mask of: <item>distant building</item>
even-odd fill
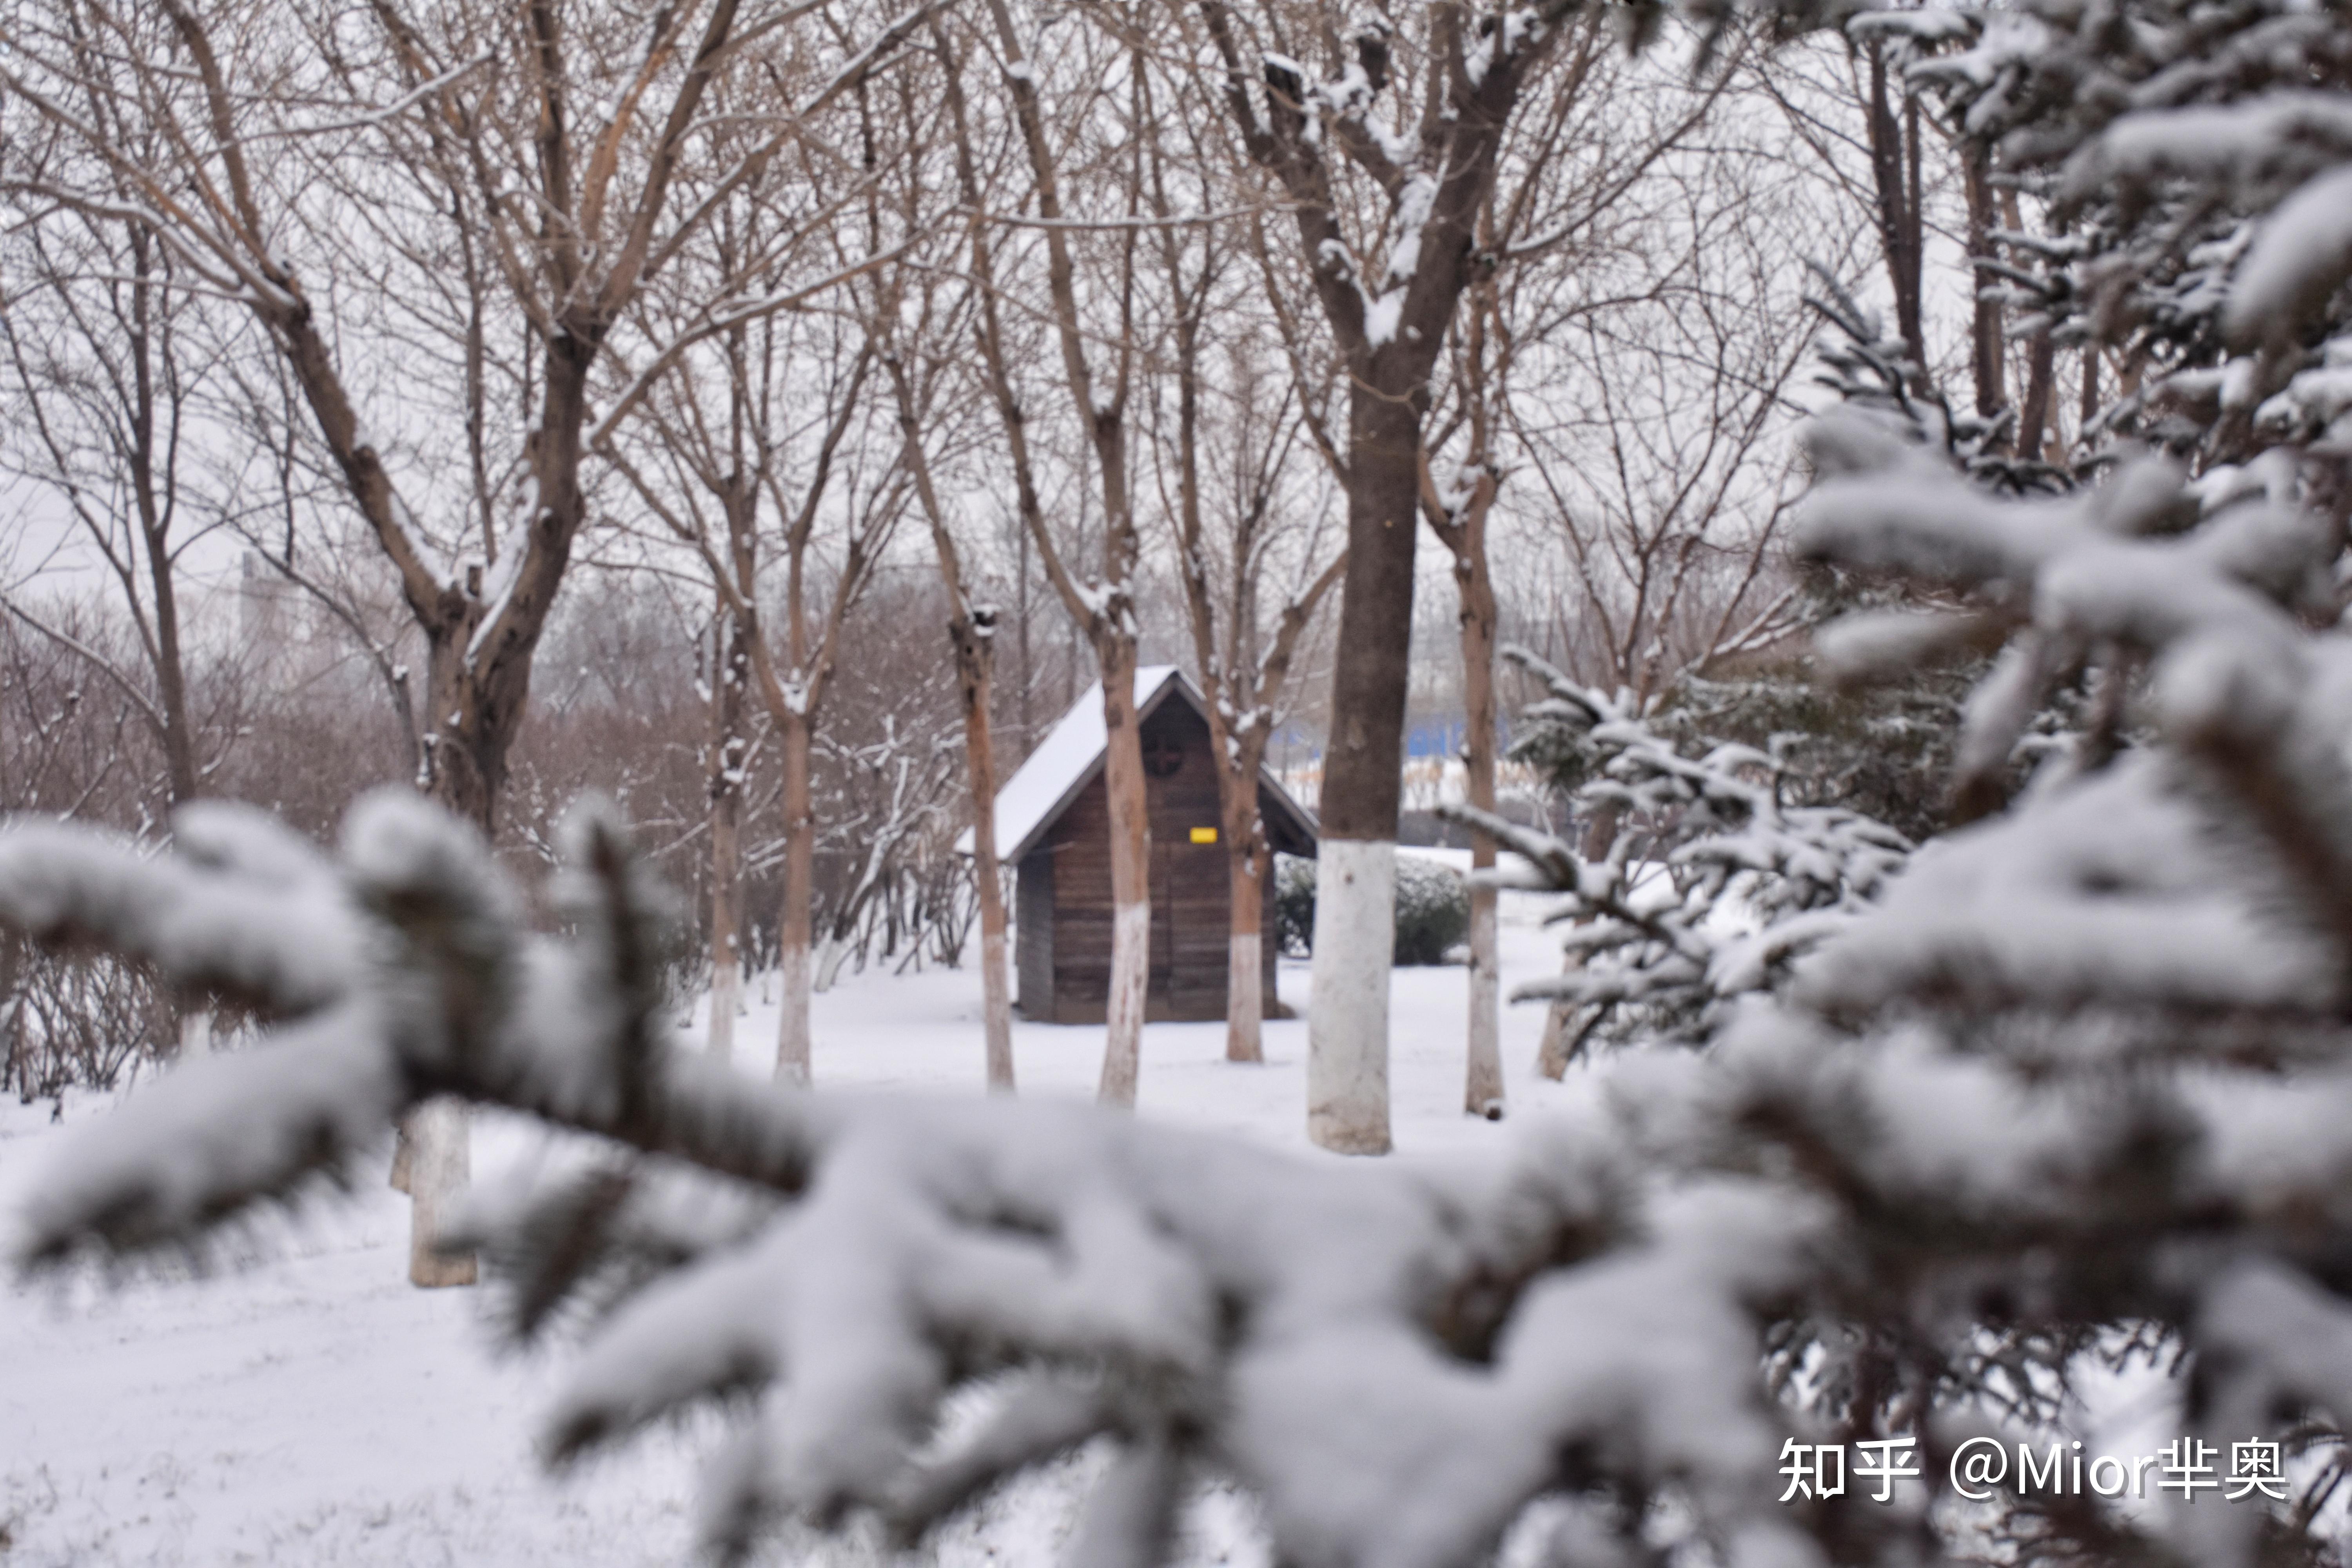
[[[1017,1005],[1027,1018],[1055,1023],[1101,1023],[1107,1014],[1112,925],[1105,732],[1098,689],[1088,688],[999,794],[994,807],[1000,860],[1016,867]],[[1147,781],[1150,845],[1150,964],[1146,1016],[1151,1020],[1212,1020],[1226,1016],[1230,922],[1228,850],[1218,839],[1221,823],[1215,766],[1202,699],[1175,667],[1150,667],[1138,671],[1136,692]],[[1261,769],[1258,808],[1269,841],[1277,852],[1311,857],[1316,847],[1316,824],[1267,771]],[[1266,999],[1273,1012],[1275,958],[1272,876],[1261,891]]]
[[[299,613],[299,589],[256,552],[247,549],[241,557],[237,603],[240,641],[247,650],[261,649],[274,654],[282,649]]]

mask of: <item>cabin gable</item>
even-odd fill
[[[1211,1020],[1225,1016],[1228,984],[1230,861],[1222,839],[1215,758],[1206,718],[1187,685],[1173,678],[1160,685],[1140,715],[1150,847],[1150,958],[1146,1015],[1151,1020]],[[1029,1018],[1061,1023],[1101,1022],[1107,1014],[1112,924],[1108,788],[1098,761],[1034,834],[1033,847],[1019,862],[1016,911],[1020,1009]],[[1284,853],[1313,852],[1311,819],[1278,791],[1262,783],[1260,807],[1270,838]],[[1271,878],[1260,890],[1265,994],[1271,1012],[1275,996]]]

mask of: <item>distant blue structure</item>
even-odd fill
[[[1453,760],[1460,758],[1466,740],[1467,721],[1459,716],[1426,719],[1409,725],[1403,750],[1407,761],[1421,759]],[[1321,758],[1322,749],[1310,731],[1293,722],[1276,731],[1269,744],[1269,759],[1277,766],[1287,766]],[[1507,715],[1497,715],[1497,752],[1508,750],[1512,728]]]
[[[1436,758],[1450,759],[1460,755],[1466,735],[1466,721],[1457,719],[1428,720],[1410,727],[1407,732],[1405,749],[1407,759]]]

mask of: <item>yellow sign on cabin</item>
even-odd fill
[[[1195,845],[1213,845],[1218,841],[1218,828],[1212,827],[1194,827],[1190,830],[1190,841]]]

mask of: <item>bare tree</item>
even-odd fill
[[[667,375],[636,405],[651,435],[647,451],[634,458],[609,448],[640,500],[696,553],[741,633],[752,682],[766,709],[782,770],[783,889],[779,936],[781,1001],[775,1071],[781,1079],[806,1083],[811,1070],[810,1003],[814,986],[813,747],[847,620],[902,510],[902,491],[894,463],[869,464],[862,439],[873,414],[866,396],[877,349],[855,323],[817,318],[786,323],[772,319],[735,325],[720,337],[675,356]],[[780,595],[762,595],[763,555],[772,553],[782,577]],[[747,214],[740,230],[756,246],[761,225]],[[771,633],[763,597],[775,605],[782,625]],[[720,266],[739,265],[722,242]]]
[[[1135,690],[1139,657],[1135,595],[1142,546],[1129,477],[1128,407],[1137,369],[1137,228],[1114,223],[1101,277],[1089,276],[1087,303],[1101,305],[1102,321],[1083,310],[1072,217],[1064,205],[1065,174],[1056,128],[1085,123],[1111,89],[1101,84],[1107,68],[1130,89],[1116,113],[1140,117],[1146,111],[1141,58],[1090,37],[1105,57],[1075,53],[1059,66],[1074,94],[1049,129],[1040,89],[1044,66],[1028,45],[1008,0],[988,0],[987,15],[1028,182],[1045,269],[1045,315],[1060,352],[1061,376],[1099,483],[1101,574],[1083,581],[1071,563],[1075,551],[1049,522],[1038,492],[1035,458],[1000,297],[1004,260],[984,220],[971,225],[970,269],[980,304],[977,334],[990,391],[1003,425],[1023,523],[1048,579],[1096,655],[1105,718],[1113,919],[1105,1056],[1098,1093],[1107,1103],[1134,1104],[1149,977],[1150,914],[1149,823]],[[964,88],[961,59],[950,55],[944,80],[965,195],[978,218],[989,212],[979,168],[980,118]],[[1141,204],[1139,152],[1131,151],[1103,173],[1124,217],[1138,215]]]
[[[971,875],[978,904],[986,1070],[990,1089],[1011,1092],[1016,1085],[1013,1051],[1007,915],[995,834],[996,760],[992,724],[994,662],[1001,612],[978,597],[947,508],[938,489],[923,434],[926,424],[937,417],[942,379],[929,363],[914,363],[895,339],[884,353],[900,422],[903,463],[929,530],[949,609],[948,624],[963,725],[966,780],[972,826]],[[906,337],[927,347],[957,335],[959,322],[934,321],[935,298],[929,289],[921,293],[920,317]],[[898,300],[887,295],[877,314],[885,321],[897,318]]]
[[[1559,662],[1590,686],[1628,692],[1638,705],[1657,700],[1683,677],[1784,642],[1795,626],[1793,584],[1778,553],[1794,492],[1793,385],[1814,343],[1800,228],[1840,258],[1834,213],[1808,203],[1800,174],[1758,160],[1743,167],[1698,165],[1664,171],[1637,245],[1596,263],[1585,279],[1529,279],[1516,294],[1507,337],[1518,346],[1501,410],[1523,479],[1505,505],[1564,551],[1541,593],[1551,624],[1528,626],[1528,640],[1552,642]],[[1617,284],[1591,299],[1593,273]]]
[[[1523,461],[1510,422],[1514,400],[1548,407],[1562,399],[1557,361],[1522,387],[1517,373],[1522,353],[1544,353],[1580,319],[1613,308],[1624,294],[1656,289],[1652,253],[1674,229],[1673,194],[1693,177],[1688,146],[1734,78],[1727,68],[1693,84],[1674,63],[1627,59],[1598,32],[1579,36],[1554,76],[1538,111],[1524,115],[1507,144],[1495,187],[1477,220],[1480,251],[1507,260],[1473,279],[1454,325],[1424,437],[1419,473],[1423,517],[1453,559],[1465,726],[1463,753],[1468,804],[1490,816],[1496,809],[1499,731],[1496,660],[1502,613],[1490,543],[1490,521],[1506,473]],[[1496,893],[1483,879],[1473,879],[1465,1110],[1498,1117],[1506,1095],[1499,1052],[1499,937]],[[1497,858],[1494,838],[1473,827],[1473,869],[1489,871]],[[1639,375],[1667,369],[1664,359],[1633,367]]]
[[[1968,367],[1977,416],[1993,420],[2011,407],[2007,395],[2011,349],[2005,307],[2024,275],[1999,256],[2023,236],[2015,184],[1995,184],[1989,150],[1953,121],[1948,106],[1921,85],[1922,41],[1900,24],[1858,22],[1839,44],[1799,45],[1784,52],[1751,79],[1774,104],[1832,193],[1868,218],[1877,264],[1893,303],[1895,332],[1924,386],[1943,369],[1933,356],[1932,340],[1946,306],[1937,296],[1929,250],[1939,242],[1958,245],[1966,271]],[[2054,358],[2029,335],[2022,402],[2042,411],[2009,430],[2009,445],[2037,458],[2052,404]],[[1956,184],[1960,204],[1956,233],[1948,208]]]
[[[173,277],[173,258],[148,227],[69,213],[17,229],[5,253],[14,286],[0,316],[0,351],[5,354],[7,435],[0,439],[0,467],[62,505],[86,553],[102,567],[132,632],[133,664],[120,664],[32,606],[21,593],[0,599],[8,614],[89,665],[128,700],[155,742],[163,761],[162,797],[172,806],[196,797],[205,765],[191,701],[183,627],[179,559],[193,542],[222,519],[205,495],[189,449],[207,424],[203,388],[215,351],[201,345],[194,300]]]
[[[949,406],[964,385],[962,339],[971,327],[971,282],[950,297],[941,281],[953,264],[956,236],[948,213],[927,211],[924,198],[932,190],[951,200],[980,189],[967,138],[938,136],[930,123],[934,81],[903,73],[892,85],[887,112],[898,121],[901,143],[887,181],[870,181],[866,196],[868,250],[879,252],[887,225],[906,235],[934,234],[942,242],[940,257],[877,273],[866,329],[879,342],[897,414],[902,469],[928,527],[945,601],[963,741],[964,773],[971,826],[970,869],[979,924],[986,1083],[993,1091],[1014,1090],[1007,912],[995,839],[996,752],[992,727],[996,640],[1002,613],[984,598],[967,564],[957,522],[934,475],[933,443],[947,450],[959,444],[967,419]],[[946,28],[933,16],[927,26],[933,59],[960,97],[960,71]],[[866,142],[866,163],[880,173],[874,118],[869,108]]]
[[[587,511],[581,461],[591,441],[591,378],[640,289],[700,232],[722,203],[674,204],[680,171],[713,145],[696,132],[713,85],[748,62],[777,66],[790,10],[746,19],[737,0],[667,9],[653,27],[547,0],[415,13],[387,3],[358,20],[290,2],[260,16],[194,0],[165,0],[157,16],[101,0],[77,0],[71,26],[0,26],[0,81],[70,153],[6,168],[5,192],[106,219],[134,212],[173,252],[184,282],[233,297],[253,313],[283,356],[352,503],[369,526],[426,644],[425,767],[432,795],[468,819],[493,826],[508,752],[527,705],[531,658]],[[395,467],[407,411],[389,396],[368,416],[373,384],[396,379],[414,396],[420,342],[449,352],[471,478],[455,495]],[[441,1215],[467,1181],[466,1130],[457,1111],[433,1106],[415,1128],[413,1279],[428,1286],[471,1282],[472,1259],[438,1251]],[[860,77],[898,29],[885,26],[875,44],[817,50],[832,58],[792,76],[806,90],[772,107],[768,137],[707,174],[711,186],[732,189],[761,181],[805,117]],[[520,408],[520,440],[493,457],[488,387],[501,371]],[[717,331],[713,318],[783,309],[786,299],[742,300],[734,279],[688,336]],[[126,122],[155,126],[152,142],[127,143],[112,129]],[[671,342],[641,356],[648,374],[678,350]],[[370,29],[370,48],[350,47],[353,25]]]
[[[1220,834],[1230,866],[1226,1059],[1245,1064],[1263,1061],[1264,966],[1263,897],[1273,858],[1259,811],[1261,776],[1302,641],[1345,569],[1345,552],[1327,542],[1327,507],[1297,479],[1294,460],[1306,455],[1324,479],[1302,405],[1312,393],[1268,372],[1246,333],[1220,331],[1212,325],[1247,309],[1247,295],[1228,275],[1236,250],[1213,226],[1174,223],[1179,204],[1203,213],[1214,205],[1207,176],[1214,165],[1195,117],[1164,113],[1155,119],[1150,189],[1173,324],[1174,433],[1156,445],[1166,510],[1173,521],[1178,574],[1218,773]],[[1156,138],[1182,135],[1190,127],[1192,144],[1171,161]],[[1201,182],[1171,177],[1171,162]],[[1175,493],[1164,494],[1171,468]]]
[[[1266,173],[1292,216],[1299,255],[1349,390],[1341,476],[1349,504],[1349,540],[1324,781],[1309,1068],[1309,1134],[1329,1148],[1362,1153],[1387,1150],[1387,977],[1393,931],[1394,857],[1409,654],[1416,524],[1422,511],[1423,430],[1435,371],[1462,300],[1475,279],[1512,258],[1480,247],[1479,224],[1509,156],[1513,125],[1548,79],[1570,95],[1609,35],[1607,19],[1561,5],[1496,19],[1449,3],[1428,6],[1412,36],[1381,19],[1345,28],[1325,5],[1265,3],[1242,11],[1222,0],[1202,0],[1196,14],[1223,67],[1225,110],[1249,160]],[[1419,106],[1417,126],[1390,123],[1388,103]]]
[[[959,697],[964,721],[966,773],[973,831],[971,871],[979,909],[986,1071],[990,1088],[1010,1092],[1014,1087],[1006,911],[995,834],[994,810],[997,779],[992,722],[993,664],[999,614],[993,606],[977,602],[922,447],[919,400],[904,363],[894,356],[889,366],[900,407],[908,469],[930,531],[940,572],[950,600],[949,635],[954,652]]]
[[[234,500],[213,486],[201,454],[224,436],[211,407],[210,385],[226,352],[202,302],[173,278],[173,256],[148,226],[68,210],[16,229],[7,248],[8,273],[21,282],[0,313],[0,338],[14,397],[0,397],[15,438],[0,438],[0,471],[10,471],[63,507],[74,523],[82,558],[94,557],[128,621],[131,660],[118,662],[67,631],[19,594],[0,595],[0,609],[90,665],[131,703],[154,741],[162,761],[158,817],[196,797],[236,736],[241,682],[215,679],[211,711],[195,712],[184,611],[183,556],[234,516]],[[207,1001],[184,998],[180,1049],[192,1055],[210,1049],[214,1013]],[[152,128],[114,125],[125,142],[152,142]],[[100,100],[99,114],[120,108]]]

